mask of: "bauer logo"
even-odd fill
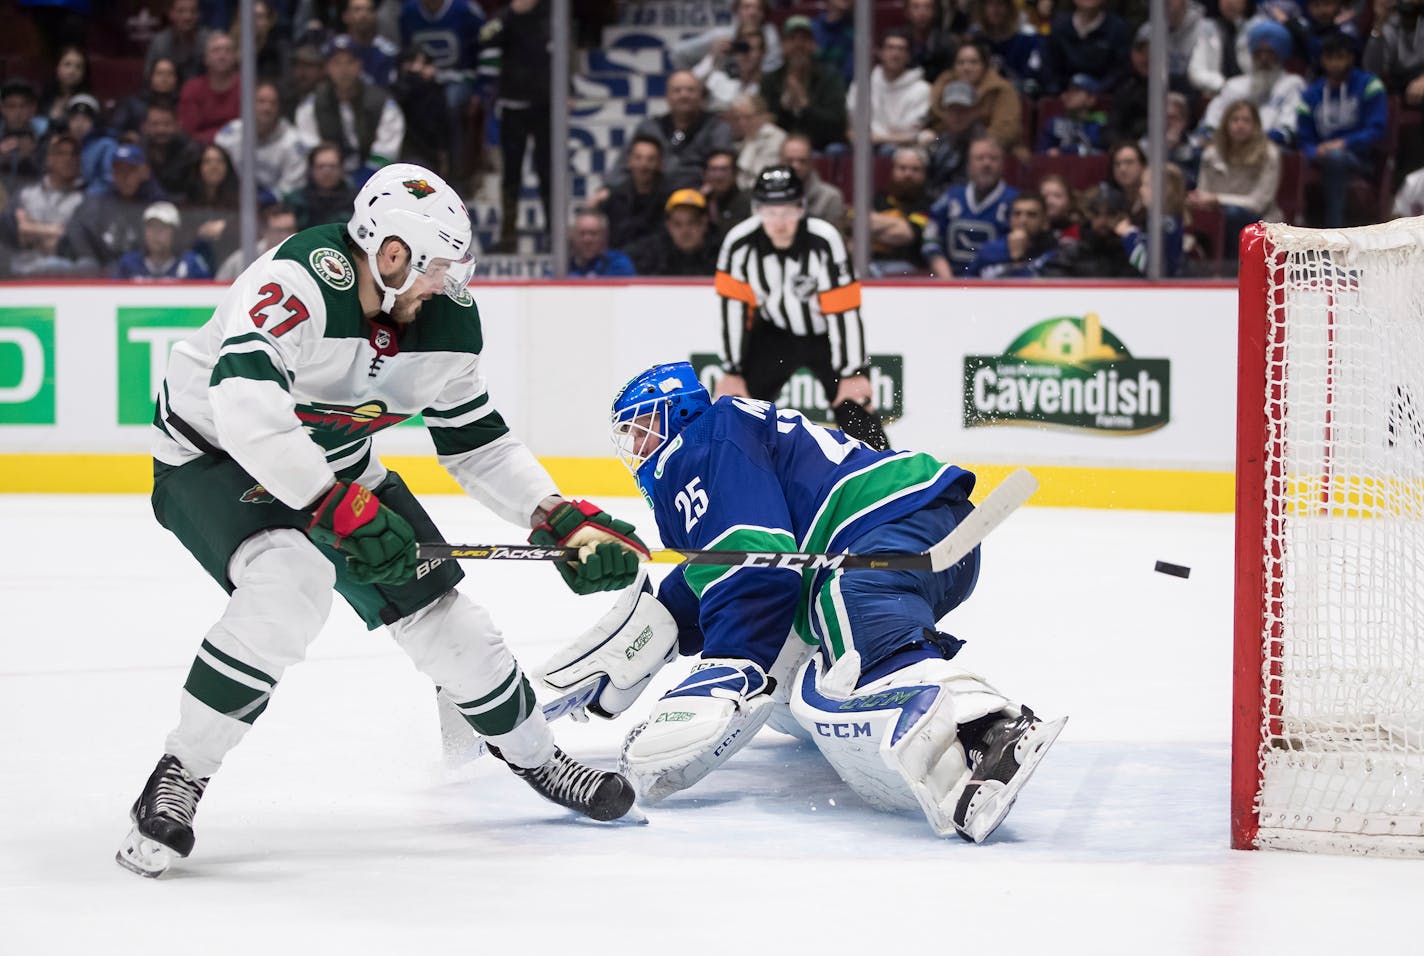
[[[1017,337],[1002,355],[969,355],[964,359],[964,427],[1035,424],[1077,431],[1119,435],[1139,434],[1159,429],[1170,421],[1170,361],[1133,357],[1121,341],[1103,326],[1096,312],[1080,317],[1064,316],[1041,321]]]
[[[53,425],[56,420],[55,375],[55,309],[51,307],[0,307],[0,424]]]
[[[875,407],[887,423],[903,416],[904,360],[902,355],[890,354],[870,355],[870,378]],[[835,419],[821,385],[808,369],[801,368],[794,373],[773,403],[780,408],[794,408],[814,422],[836,427]],[[713,393],[722,373],[719,356],[710,353],[692,353],[690,360],[701,382]]]

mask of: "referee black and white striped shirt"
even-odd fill
[[[799,336],[827,336],[830,344],[832,365],[841,377],[864,373],[867,366],[860,309],[861,291],[840,232],[828,221],[804,215],[790,248],[777,250],[755,215],[733,227],[725,236],[718,258],[715,286],[721,299],[723,371],[741,375],[744,334],[758,318]]]

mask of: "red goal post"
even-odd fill
[[[1231,831],[1233,847],[1424,856],[1424,218],[1356,229],[1312,230],[1275,224],[1250,226],[1242,233],[1239,306]]]

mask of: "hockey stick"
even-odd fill
[[[1026,469],[1018,468],[993,489],[973,511],[943,539],[924,552],[887,552],[867,554],[808,552],[756,552],[736,550],[688,550],[654,549],[648,559],[651,563],[820,569],[927,570],[939,572],[957,563],[1015,510],[1029,499],[1038,488],[1038,480]],[[578,561],[579,552],[577,548],[473,544],[423,543],[418,546],[421,559],[477,559],[481,560]]]
[[[441,695],[438,700],[441,728],[442,746],[446,760],[454,765],[478,759],[488,752],[488,745],[485,738],[475,733],[449,699]],[[605,677],[587,683],[543,705],[541,710],[547,722],[554,721],[592,703],[603,686]]]

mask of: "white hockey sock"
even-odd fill
[[[541,711],[535,710],[531,716],[508,733],[489,736],[486,740],[499,750],[504,760],[511,765],[532,769],[540,766],[552,759],[555,746],[553,736]]]
[[[207,777],[216,772],[227,753],[240,742],[255,719],[262,713],[286,668],[301,659],[325,621],[331,605],[334,572],[330,564],[301,532],[290,529],[275,529],[252,536],[235,551],[227,570],[235,587],[221,618],[204,636],[181,694],[179,723],[166,740],[166,751],[179,758],[194,777]]]

